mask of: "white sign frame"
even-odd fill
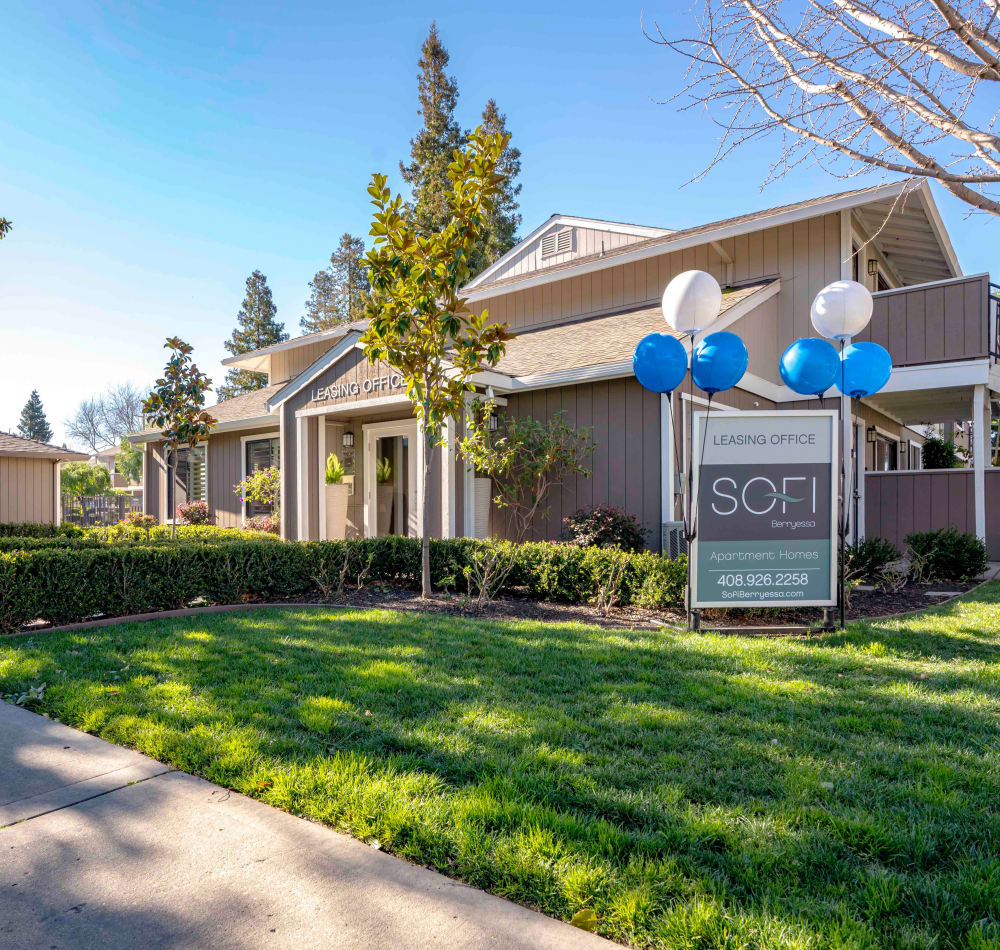
[[[839,523],[838,514],[840,495],[839,482],[840,442],[839,409],[791,409],[786,410],[750,410],[724,413],[726,417],[781,419],[806,417],[815,418],[825,417],[830,419],[830,599],[822,600],[795,599],[786,601],[728,600],[722,605],[716,600],[702,601],[698,594],[698,536],[693,539],[689,552],[690,578],[690,605],[692,609],[731,607],[833,607],[839,604],[838,568],[839,554]],[[691,508],[697,518],[697,501],[699,497],[700,461],[703,455],[702,441],[706,427],[705,420],[721,414],[716,412],[699,411],[694,413],[693,440],[692,444],[694,477],[692,490],[695,503]]]

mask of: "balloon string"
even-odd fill
[[[674,391],[669,394],[670,402],[670,416],[673,447],[673,459],[674,463],[673,472],[675,477],[670,487],[671,508],[669,520],[673,521],[676,513],[674,495],[677,482],[677,473],[683,472],[682,461],[683,413],[683,403],[681,407],[681,414],[680,425],[675,424],[675,408]]]
[[[692,528],[692,537],[696,537],[697,533],[697,522],[700,505],[700,497],[702,489],[701,469],[703,465],[704,456],[708,433],[708,425],[711,413],[713,393],[709,392],[707,395],[707,407],[704,428],[700,448],[698,489],[694,507],[694,512]]]

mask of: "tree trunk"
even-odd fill
[[[175,477],[177,457],[177,451],[175,450],[169,455],[168,468],[168,474],[167,495],[168,499],[173,493],[174,510],[167,513],[171,520],[171,539],[175,541],[176,533],[176,490]]]
[[[429,506],[430,494],[429,489],[433,444],[431,437],[425,430],[424,435],[424,447],[423,486],[421,506],[422,510],[421,584],[422,592],[421,596],[426,599],[431,596],[431,586],[429,534]]]

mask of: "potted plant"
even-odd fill
[[[344,467],[336,454],[330,453],[327,459],[325,471],[326,495],[326,539],[344,539],[346,535],[346,524],[349,486],[344,482]]]
[[[389,533],[394,500],[393,470],[389,457],[383,457],[376,462],[377,499],[377,530],[379,535],[384,535]]]

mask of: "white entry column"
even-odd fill
[[[985,475],[987,448],[990,443],[990,433],[985,422],[989,417],[987,387],[981,383],[974,386],[972,426],[973,430],[974,504],[975,508],[975,535],[985,541],[986,533],[986,522]]]

